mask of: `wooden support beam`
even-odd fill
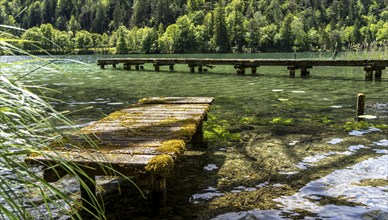
[[[295,78],[295,73],[296,67],[292,66],[286,68],[288,69],[290,73],[289,77],[291,78]]]
[[[105,65],[102,64],[100,65],[101,69],[105,69]]]
[[[190,72],[193,73],[195,73],[195,66],[197,65],[193,64],[188,64],[189,68],[190,68]]]
[[[84,209],[91,210],[91,211],[95,209],[94,207],[96,202],[96,194],[95,176],[92,175],[88,176],[83,175],[85,174],[80,174],[79,177],[81,178],[82,184],[80,181],[80,187],[82,203]]]
[[[135,65],[135,69],[138,70],[140,69],[140,66],[139,65]]]
[[[128,63],[124,63],[123,65],[125,70],[131,70],[131,65]]]
[[[159,72],[160,70],[160,64],[159,63],[155,63],[154,65],[155,69],[155,71]]]
[[[203,129],[203,125],[202,120],[198,125],[196,132],[193,136],[191,140],[193,147],[207,147],[207,142],[204,141]]]
[[[198,67],[198,72],[201,73],[203,72],[203,68],[202,64],[199,64]]]
[[[169,64],[169,68],[170,72],[173,72],[174,70],[174,64]]]
[[[375,70],[375,76],[374,74],[375,78],[375,81],[381,81],[382,79],[382,68],[379,68]]]
[[[151,174],[151,198],[154,211],[155,210],[159,210],[159,208],[162,208],[166,206],[166,179],[163,177],[159,175],[155,174]]]
[[[113,68],[116,68],[116,63],[114,63],[112,64]]]
[[[245,75],[245,69],[246,68],[242,67],[241,68],[237,70],[237,74],[240,75]]]
[[[365,81],[373,81],[373,75],[374,67],[372,66],[366,66],[368,67],[364,67],[365,75]]]
[[[306,78],[309,74],[310,72],[306,69],[309,67],[301,67],[301,76],[302,78]]]
[[[251,73],[252,75],[256,75],[257,71],[257,67],[256,66],[252,66],[251,69]]]

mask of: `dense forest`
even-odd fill
[[[49,51],[53,53],[86,52],[117,53],[158,53],[255,52],[355,50],[380,46],[388,44],[388,11],[387,0],[39,0],[0,0],[0,24],[21,28],[19,31],[13,30],[20,39],[19,43],[22,48],[30,52]]]

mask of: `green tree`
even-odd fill
[[[76,19],[74,15],[73,14],[67,24],[67,30],[69,31],[76,32],[80,30],[81,28],[80,24],[77,19]]]
[[[34,27],[27,30],[23,33],[21,37],[24,41],[22,44],[22,49],[28,51],[32,52],[41,50],[40,43],[42,39],[41,36],[42,34],[39,27]]]
[[[98,33],[102,34],[106,29],[106,13],[105,6],[99,2],[98,1],[95,17],[92,23],[91,28],[91,32]]]
[[[40,27],[40,31],[42,34],[41,38],[42,36],[41,44],[42,48],[46,50],[52,50],[53,48],[54,33],[54,29],[52,25],[50,24],[42,24]]]
[[[150,4],[150,0],[134,0],[133,12],[131,20],[131,27],[136,27],[134,26],[140,27],[144,27],[148,25],[149,25],[149,21],[150,19],[149,15],[151,14]]]
[[[244,32],[245,34],[244,25],[244,17],[242,13],[244,9],[244,2],[240,0],[234,0],[230,3],[230,10],[226,19],[226,23],[229,35],[230,44],[233,49],[234,52],[242,52],[242,48],[245,43],[244,40]],[[228,9],[229,7],[227,7],[227,11]]]
[[[31,27],[38,26],[41,24],[42,24],[43,17],[42,14],[41,5],[40,1],[35,1],[28,9],[28,27]]]
[[[175,53],[175,44],[174,39],[176,39],[179,34],[178,26],[176,24],[172,24],[167,27],[166,30],[162,36],[158,39],[158,43],[160,51],[163,53]]]
[[[223,53],[225,52],[229,52],[230,50],[228,35],[226,25],[224,14],[224,10],[221,5],[217,5],[217,6],[214,11],[213,32],[212,44],[214,45],[214,51]]]
[[[127,54],[128,52],[128,42],[127,37],[128,31],[123,25],[119,27],[117,31],[116,51],[117,54]]]
[[[93,43],[93,40],[91,35],[88,31],[82,30],[80,31],[78,31],[75,35],[75,44],[77,48],[82,50],[86,50],[91,47],[92,47]]]
[[[292,14],[288,14],[283,21],[280,29],[279,32],[276,37],[278,42],[278,43],[283,51],[292,51],[292,47],[294,42],[294,37],[292,33],[292,29],[291,25],[293,21],[294,18]]]
[[[182,16],[178,18],[176,23],[179,31],[177,36],[174,36],[175,48],[175,52],[182,53],[184,53],[196,51],[197,47],[196,48],[197,44],[195,36],[195,29],[194,31],[195,26],[194,25],[188,16]]]
[[[65,31],[54,30],[54,35],[53,42],[55,45],[54,50],[59,53],[68,53],[73,49],[72,46],[72,37],[70,33]]]

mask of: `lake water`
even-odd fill
[[[203,73],[190,73],[187,65],[177,65],[174,72],[168,71],[168,66],[162,67],[160,72],[154,72],[152,64],[146,64],[143,71],[125,70],[120,65],[116,70],[109,66],[102,70],[96,64],[96,60],[111,56],[81,56],[55,57],[56,61],[43,61],[26,62],[27,57],[10,57],[2,56],[0,62],[6,70],[23,77],[24,82],[51,89],[43,91],[57,111],[70,111],[69,116],[79,127],[103,117],[111,112],[125,107],[144,97],[161,96],[209,96],[215,98],[205,129],[205,136],[211,144],[205,153],[208,159],[196,165],[200,168],[197,174],[204,177],[185,194],[189,209],[197,210],[196,217],[222,219],[265,219],[270,215],[272,219],[303,218],[353,219],[368,216],[379,218],[388,214],[387,191],[388,161],[387,157],[388,83],[387,70],[383,71],[382,82],[365,82],[363,67],[313,67],[309,78],[301,79],[298,71],[296,78],[290,78],[286,67],[259,67],[257,76],[251,76],[248,69],[246,76],[238,76],[232,66],[218,66]],[[358,130],[354,122],[357,93],[365,93],[367,106],[366,113],[377,117],[364,128]],[[211,54],[207,55],[171,55],[170,57],[246,58],[293,58],[294,54]],[[297,58],[330,58],[330,54],[306,54],[297,54]],[[363,183],[374,179],[384,183],[376,185]],[[151,57],[156,55],[130,55],[134,57]],[[17,62],[9,67],[3,63]],[[264,199],[258,195],[265,195],[270,199]],[[331,215],[332,211],[341,215]],[[190,215],[178,213],[183,216]],[[256,200],[250,199],[257,196]]]

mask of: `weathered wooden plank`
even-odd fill
[[[136,105],[132,105],[122,110],[129,110],[138,109],[139,111],[142,110],[165,110],[163,109],[170,110],[178,110],[176,111],[183,110],[190,110],[207,109],[209,108],[209,104],[182,104],[178,105],[174,104],[153,104],[153,106],[151,109],[148,105],[142,104],[134,104]]]
[[[103,142],[108,142],[112,140],[117,140],[129,142],[138,141],[153,141],[151,140],[160,141],[166,141],[172,139],[180,139],[185,141],[186,142],[190,140],[190,138],[186,136],[184,136],[180,134],[176,134],[172,133],[168,135],[147,135],[129,136],[125,134],[114,134],[104,133],[100,133],[98,134],[94,134],[90,136],[89,137],[94,141],[98,143],[102,141]],[[78,136],[68,136],[70,137],[74,140],[79,140],[83,139]]]
[[[147,165],[148,161],[156,155],[142,155],[120,154],[115,154],[105,153],[94,151],[82,151],[72,150],[70,151],[42,151],[42,155],[35,155],[32,157],[27,157],[26,160],[27,162],[32,160],[32,162],[40,161],[45,163],[49,162],[54,163],[61,161],[70,161],[75,163],[86,164],[92,167],[95,165],[101,164],[106,165],[119,164],[122,166],[134,166],[136,165],[143,166]]]
[[[139,100],[140,103],[149,104],[161,104],[159,103],[166,104],[211,104],[214,100],[214,98],[210,97],[148,97],[150,98],[146,98]]]
[[[144,119],[138,121],[134,120],[124,121],[123,122],[117,121],[113,121],[110,123],[107,121],[93,124],[86,127],[82,129],[83,134],[87,134],[93,132],[117,132],[121,131],[132,132],[145,132],[149,131],[151,132],[155,131],[156,132],[160,132],[163,128],[167,131],[173,131],[168,129],[170,128],[174,130],[177,130],[185,128],[191,128],[199,123],[201,120],[196,119],[178,120],[174,121],[156,120],[142,120]]]

